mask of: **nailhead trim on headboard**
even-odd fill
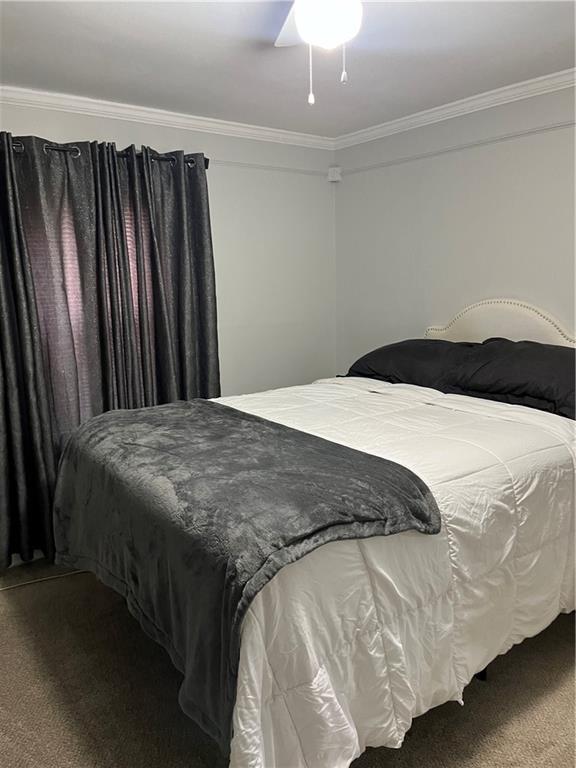
[[[425,336],[429,336],[436,333],[445,333],[460,319],[469,312],[481,306],[490,305],[511,305],[534,314],[553,327],[564,340],[571,344],[575,344],[576,340],[567,333],[558,323],[558,322],[541,310],[525,302],[512,299],[487,299],[468,306],[462,310],[445,326],[433,326],[426,329]]]

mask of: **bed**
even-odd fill
[[[314,384],[219,400],[219,404],[376,457],[388,458],[416,474],[432,492],[442,516],[441,531],[430,537],[411,529],[395,535],[331,541],[284,567],[258,592],[246,610],[242,623],[230,759],[230,768],[345,768],[369,746],[399,748],[413,718],[448,700],[465,701],[465,686],[499,654],[545,628],[560,613],[574,610],[574,423],[564,417],[521,406],[453,394],[411,384],[394,384],[351,376],[320,380]],[[151,618],[151,596],[138,593],[138,563],[143,554],[128,546],[115,574],[101,567],[106,541],[90,542],[98,556],[86,557],[79,542],[90,521],[73,509],[66,516],[56,512],[56,539],[61,563],[93,570],[102,580],[120,591],[145,630],[169,650],[174,662],[186,675],[186,663],[170,643],[170,618],[183,609],[177,604]],[[428,328],[426,337],[459,341],[480,341],[495,335],[559,345],[573,345],[572,337],[548,314],[517,299],[491,299],[466,308],[446,325]],[[74,485],[73,471],[66,484]]]

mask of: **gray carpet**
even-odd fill
[[[41,563],[11,569],[0,581],[0,764],[8,768],[225,768],[210,742],[178,709],[177,696],[180,679],[163,650],[147,639],[127,611],[122,600],[87,573],[50,578],[63,572]],[[561,616],[542,634],[523,643],[491,664],[489,683],[475,681],[465,690],[465,708],[451,702],[416,720],[401,750],[368,750],[352,768],[572,768],[574,761],[574,616]],[[48,579],[22,586],[28,579]]]

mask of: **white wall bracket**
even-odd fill
[[[331,166],[328,170],[327,180],[332,183],[337,183],[342,181],[342,170],[340,166]]]

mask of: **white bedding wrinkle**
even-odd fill
[[[516,643],[541,631],[561,612],[574,610],[574,423],[561,417],[525,408],[439,392],[411,385],[392,385],[359,378],[333,378],[308,385],[220,400],[227,405],[398,462],[418,474],[431,488],[442,514],[442,532],[434,537],[408,532],[386,537],[328,543],[280,572],[256,597],[244,621],[230,768],[346,768],[368,746],[400,747],[413,718],[448,700],[463,701],[464,689],[475,673]]]

